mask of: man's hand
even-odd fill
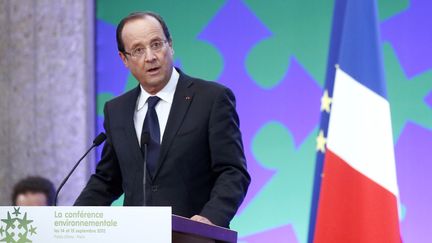
[[[193,215],[195,216],[191,217],[191,220],[197,221],[203,223],[211,225],[214,225],[211,221],[204,217],[199,215]]]

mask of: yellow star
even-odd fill
[[[316,149],[316,150],[321,152],[324,153],[326,148],[325,149],[326,145],[326,137],[325,139],[324,134],[322,130],[320,130],[320,131],[317,138],[316,139],[316,144],[317,142]]]
[[[330,96],[329,98],[328,92],[329,91],[325,90],[323,95],[321,99],[321,111],[325,110],[328,114],[330,111],[330,106],[332,102],[332,98]]]

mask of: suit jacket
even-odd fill
[[[247,171],[239,124],[239,120],[235,107],[235,97],[229,89],[219,84],[190,77],[178,70],[180,75],[161,145],[160,153],[154,177],[146,175],[146,205],[161,206],[171,206],[173,214],[190,217],[196,214],[202,215],[217,225],[228,227],[230,222],[244,198],[250,182],[250,177]],[[144,170],[143,159],[135,130],[133,118],[140,87],[134,89],[106,103],[104,110],[104,126],[107,137],[102,153],[102,158],[86,186],[76,201],[74,205],[109,205],[123,193],[125,194],[124,205],[131,206],[144,206]]]

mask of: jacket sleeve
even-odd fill
[[[239,119],[236,111],[234,94],[227,87],[218,96],[212,107],[209,123],[209,142],[211,158],[211,168],[216,177],[214,186],[211,192],[210,199],[205,205],[200,214],[208,219],[217,225],[228,227],[229,223],[236,213],[246,194],[251,179],[247,170],[246,161],[243,148],[241,133],[239,127]]]
[[[122,182],[121,174],[116,154],[113,147],[110,130],[108,102],[104,108],[104,126],[107,137],[103,149],[101,159],[96,168],[96,172],[90,178],[86,186],[77,199],[74,204],[74,206],[108,206],[123,193],[121,184]]]

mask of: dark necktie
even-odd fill
[[[144,132],[148,132],[150,138],[148,143],[147,154],[147,168],[151,176],[153,177],[155,171],[160,149],[160,131],[158,119],[157,114],[155,108],[156,104],[159,102],[160,98],[156,96],[150,96],[147,100],[148,105],[148,109],[145,117],[142,131],[141,136],[142,140]],[[144,150],[143,141],[141,140],[141,150],[144,157]]]

